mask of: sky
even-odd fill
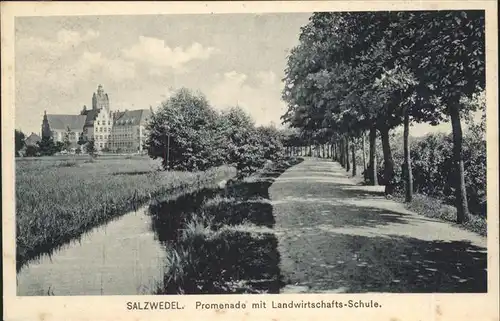
[[[221,109],[231,106],[239,105],[253,117],[257,124],[280,124],[280,116],[286,111],[286,105],[281,99],[282,81],[288,53],[297,44],[301,26],[305,25],[310,17],[310,13],[278,13],[274,14],[220,14],[184,15],[94,16],[42,17],[17,17],[15,23],[16,128],[26,133],[39,133],[44,111],[50,114],[79,114],[84,104],[90,109],[92,95],[100,83],[108,94],[112,110],[155,108],[176,89],[183,87],[201,91],[215,108]],[[444,124],[437,127],[417,124],[412,130],[412,135],[416,136],[429,131],[449,131],[450,125]]]
[[[109,96],[111,110],[135,109],[156,107],[176,89],[182,87],[198,90],[205,94],[213,106],[220,109],[238,104],[253,116],[257,124],[280,123],[279,117],[284,113],[286,106],[281,99],[282,80],[288,51],[297,44],[300,27],[308,22],[309,13],[282,13],[278,14],[245,14],[113,16],[35,17],[16,18],[16,127],[26,132],[39,133],[44,110],[51,114],[78,114],[84,105],[90,108],[92,95],[100,83]]]

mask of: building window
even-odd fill
[[[102,149],[103,146],[102,142],[101,144],[100,142],[99,145]]]
[[[97,125],[100,125],[100,121],[97,121]]]
[[[108,125],[111,125],[111,123],[108,119]]]

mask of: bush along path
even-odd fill
[[[228,182],[224,188],[204,189],[189,195],[184,195],[174,201],[159,203],[149,206],[153,221],[153,227],[167,251],[167,259],[163,284],[158,285],[157,294],[248,293],[278,293],[283,285],[279,267],[280,257],[278,251],[278,243],[272,228],[275,222],[268,190],[275,179],[289,167],[301,161],[300,159],[288,159],[273,163],[249,177]]]
[[[406,209],[405,205],[385,198],[383,186],[361,186],[337,163],[324,160],[307,158],[304,162],[288,170],[275,180],[269,190],[270,197],[276,222],[274,226],[280,258],[280,271],[286,284],[281,292],[343,292],[348,293],[371,292],[427,293],[432,292],[487,292],[487,267],[486,238],[444,222],[418,215]]]

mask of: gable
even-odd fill
[[[41,139],[37,134],[33,133],[25,139],[25,144],[28,146],[35,146],[37,142],[41,141]]]

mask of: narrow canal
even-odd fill
[[[17,274],[17,292],[18,296],[63,295],[123,295],[191,293],[279,293],[282,283],[279,266],[280,258],[277,248],[277,240],[273,230],[274,222],[272,206],[269,201],[268,188],[282,170],[256,180],[236,183],[228,187],[204,188],[166,200],[155,201],[92,230],[81,237],[57,249],[50,255],[43,255],[23,266]],[[182,254],[186,247],[190,250],[186,259],[191,260],[183,263],[187,268],[181,284],[171,282],[172,255]],[[192,238],[185,240],[183,233],[194,215],[211,217],[205,240],[198,238],[199,227],[189,230]]]
[[[152,220],[149,214],[149,206],[144,206],[136,211],[128,213],[102,226],[95,228],[80,238],[60,248],[50,255],[44,255],[26,264],[17,274],[17,291],[19,296],[40,295],[121,295],[152,294],[161,283],[163,278],[163,269],[166,252],[152,227]]]

